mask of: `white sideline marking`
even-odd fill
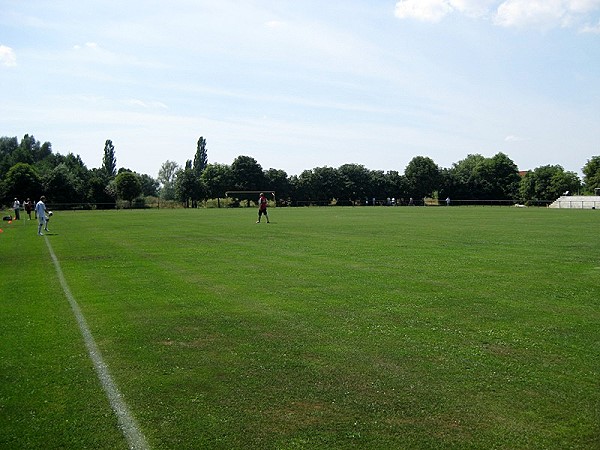
[[[56,270],[60,283],[69,302],[78,324],[90,357],[93,363],[99,379],[104,389],[113,410],[117,417],[119,425],[129,445],[130,449],[142,450],[149,449],[147,442],[138,425],[131,413],[117,386],[113,380],[91,333],[88,327],[85,319],[76,301],[71,292],[65,279],[58,260],[47,237],[44,237]]]

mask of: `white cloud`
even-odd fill
[[[448,2],[452,8],[458,12],[474,18],[488,16],[494,5],[497,4],[497,0],[448,0]]]
[[[146,101],[138,99],[130,99],[124,102],[131,106],[140,107],[146,109],[168,109],[167,105],[161,102],[155,101]]]
[[[509,135],[504,139],[506,143],[507,142],[517,142],[524,141],[525,139],[521,137],[514,135]]]
[[[87,42],[82,45],[79,44],[73,45],[71,54],[68,57],[61,55],[64,61],[68,59],[83,63],[89,63],[116,66],[121,66],[158,67],[158,63],[150,63],[142,61],[135,56],[108,50],[96,42]]]
[[[91,51],[99,51],[100,49],[99,45],[97,43],[93,42],[86,42],[83,46],[78,44],[74,45],[72,49],[79,51],[83,50],[88,49]]]
[[[600,8],[600,0],[567,0],[566,2],[568,5],[570,10],[577,13],[587,13],[591,12]]]
[[[424,21],[437,22],[447,15],[453,12],[457,12],[465,15],[469,17],[480,17],[488,15],[493,5],[498,0],[401,0],[396,3],[395,14],[399,19],[410,18]]]
[[[539,26],[547,26],[553,24],[559,23],[566,18],[567,11],[565,2],[561,0],[507,0],[499,6],[494,21],[497,25],[508,27],[513,26],[517,27],[530,25]]]
[[[536,27],[549,28],[558,26],[563,27],[570,27],[578,24],[587,17],[600,9],[600,0],[505,0],[498,8],[494,21],[497,25],[508,27],[514,26],[519,27],[532,26]]]
[[[438,22],[445,16],[452,11],[452,8],[447,0],[401,0],[396,3],[395,12],[396,17],[401,19],[410,18],[431,22]]]
[[[600,19],[596,25],[587,25],[581,28],[580,32],[585,33],[600,34]]]
[[[78,53],[79,57],[89,59],[100,62],[108,63],[109,62],[114,62],[116,58],[114,54],[104,49],[94,42],[87,42],[82,45],[77,44],[73,46],[73,50],[74,50]]]
[[[448,0],[400,0],[396,3],[395,16],[401,19],[406,19],[410,18],[428,22],[438,22],[451,13],[457,13],[473,18],[492,18],[496,25],[507,27],[525,27],[530,26],[543,28],[576,26],[589,19],[591,15],[600,11],[600,0]],[[596,27],[587,26],[580,29],[585,32],[597,32]]]
[[[267,28],[273,29],[277,29],[285,27],[285,22],[277,20],[270,20],[265,24]]]
[[[0,64],[9,67],[13,67],[17,65],[16,59],[16,55],[12,48],[0,44]]]

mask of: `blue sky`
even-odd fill
[[[89,168],[100,166],[106,138],[114,142],[118,166],[156,177],[162,163],[169,159],[182,165],[195,154],[198,137],[206,138],[209,162],[230,164],[239,155],[253,156],[264,168],[283,169],[290,175],[316,167],[357,163],[373,170],[396,170],[402,173],[413,156],[427,156],[445,168],[475,152],[488,157],[503,151],[523,170],[554,163],[578,173],[590,157],[600,154],[600,0],[326,0],[210,0],[137,1],[0,0],[0,136],[34,135],[39,141],[51,141],[54,152],[79,154]]]

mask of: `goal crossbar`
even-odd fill
[[[275,191],[271,190],[265,190],[247,191],[237,190],[235,191],[226,191],[225,193],[226,197],[235,197],[235,196],[240,194],[245,195],[249,195],[251,194],[258,195],[262,193],[267,194],[272,194],[273,200],[276,204],[276,198]]]
[[[254,191],[226,191],[225,194],[227,198],[236,194],[254,194],[258,195],[262,193],[269,193],[273,195],[274,198],[275,196],[275,191],[271,190],[258,190]]]

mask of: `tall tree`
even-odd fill
[[[344,164],[337,169],[338,174],[341,182],[340,186],[341,190],[337,196],[339,202],[341,200],[343,201],[348,200],[353,201],[364,198],[368,193],[368,189],[371,179],[370,173],[363,165],[355,164]]]
[[[5,175],[11,167],[15,164],[13,156],[15,152],[19,145],[17,137],[0,137],[0,180],[4,178]]]
[[[173,200],[176,198],[175,194],[174,185],[176,174],[179,167],[177,163],[173,161],[168,160],[163,163],[159,171],[158,176],[158,180],[161,185],[160,197],[166,200]]]
[[[61,163],[65,164],[69,170],[82,180],[86,180],[89,175],[89,171],[80,156],[81,155],[74,155],[73,153],[69,153],[65,156],[59,155],[56,156],[60,156]]]
[[[451,168],[441,172],[442,177],[443,197],[449,196],[453,198],[466,200],[482,198],[483,187],[478,176],[478,167],[484,163],[486,158],[479,154],[469,154],[466,158],[453,164]]]
[[[433,194],[439,187],[439,184],[441,180],[440,169],[430,157],[417,156],[410,161],[405,170],[405,176],[408,182],[411,195],[416,199],[422,199]]]
[[[314,170],[306,169],[301,172],[299,176],[293,176],[291,181],[294,187],[294,192],[296,196],[295,200],[320,200],[318,197],[319,191],[314,188],[315,182]],[[330,200],[329,198],[326,199]]]
[[[39,152],[40,144],[34,137],[34,136],[26,134],[21,141],[16,151],[13,156],[15,163],[21,162],[29,164],[33,164],[39,160],[35,158],[38,152]]]
[[[103,169],[93,168],[90,172],[88,180],[87,193],[87,197],[90,202],[96,205],[96,209],[111,209],[115,207],[115,199],[111,192],[108,188],[109,180]]]
[[[141,183],[138,175],[132,172],[128,171],[123,171],[118,174],[115,179],[116,190],[118,197],[129,202],[130,207],[134,199],[141,195],[142,191]]]
[[[202,173],[208,165],[208,159],[206,145],[206,140],[201,136],[197,143],[197,149],[196,153],[194,157],[193,166],[193,170],[197,177],[200,177]]]
[[[152,177],[146,174],[139,175],[142,188],[142,195],[147,196],[158,197],[158,190],[160,185],[158,181]]]
[[[10,156],[10,163],[13,165],[20,162],[34,165],[40,174],[42,173],[38,164],[52,155],[51,144],[47,142],[42,145],[31,135],[26,134]],[[48,170],[52,168],[51,166]]]
[[[233,185],[233,177],[230,165],[214,163],[215,164],[208,164],[201,176],[203,183],[206,188],[206,195],[210,198],[224,198],[226,190],[231,190]]]
[[[480,198],[485,199],[517,199],[520,179],[517,166],[508,156],[501,152],[488,159],[478,166],[475,172],[479,175],[479,183],[485,188]]]
[[[384,170],[374,170],[369,172],[369,183],[367,187],[367,193],[365,194],[365,198],[369,204],[372,201],[368,198],[380,198],[393,197],[394,195],[390,194],[386,177]]]
[[[102,168],[105,173],[110,180],[115,177],[117,173],[116,162],[115,149],[113,144],[111,140],[106,140],[104,150],[104,154],[102,162]]]
[[[238,156],[232,163],[231,168],[235,190],[257,190],[264,189],[265,178],[262,167],[260,165],[254,158],[247,156]]]
[[[408,184],[407,180],[405,176],[401,175],[396,171],[389,171],[385,174],[386,184],[386,188],[388,192],[387,196],[395,197],[399,201],[408,197]]]
[[[83,182],[65,163],[61,163],[51,170],[45,179],[44,184],[45,190],[51,198],[53,203],[77,203],[83,201],[85,196]]]
[[[9,169],[6,175],[0,184],[0,193],[5,202],[10,203],[16,196],[20,200],[28,198],[34,199],[38,199],[42,192],[42,182],[36,170],[32,165],[24,163],[17,163]]]
[[[266,186],[269,190],[274,190],[278,199],[289,199],[291,193],[291,189],[288,177],[286,171],[271,168],[265,172]]]
[[[185,204],[186,208],[190,206],[190,199],[194,208],[198,201],[204,196],[204,185],[200,178],[196,176],[196,175],[192,169],[186,168],[187,169],[177,171],[174,187],[176,199]]]

